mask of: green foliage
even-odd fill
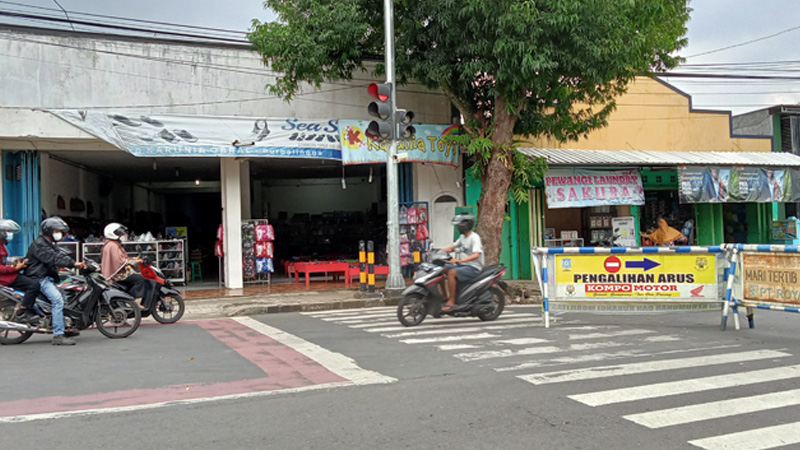
[[[460,142],[468,149],[482,175],[492,158],[502,158],[513,175],[510,191],[517,200],[524,198],[531,183],[539,179],[546,168],[544,161],[532,161],[514,150],[514,136],[547,136],[564,141],[578,138],[605,124],[615,105],[614,100],[635,76],[674,67],[680,61],[675,52],[686,45],[685,34],[689,11],[687,0],[395,0],[396,68],[398,84],[413,82],[444,92],[463,115],[465,122]],[[351,80],[355,71],[369,70],[378,75],[384,67],[378,62],[383,51],[383,2],[372,0],[265,0],[265,5],[278,13],[279,23],[254,23],[249,38],[270,68],[279,73],[269,90],[290,100],[306,82],[318,88],[325,81]]]

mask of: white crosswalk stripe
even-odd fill
[[[792,390],[705,403],[623,416],[626,419],[650,428],[659,428],[692,422],[725,417],[783,407],[800,405],[800,389]]]
[[[758,350],[756,351],[740,352],[696,357],[684,358],[609,366],[605,366],[561,371],[539,374],[523,375],[519,378],[537,385],[573,381],[585,380],[668,370],[715,365],[737,362],[741,362],[783,357],[792,355],[783,352],[770,350]]]
[[[619,405],[620,416],[633,424],[650,429],[668,428],[672,430],[695,423],[701,424],[775,410],[800,406],[800,388],[795,388],[800,377],[800,364],[781,365],[782,359],[794,356],[782,349],[761,349],[741,350],[741,345],[721,338],[715,342],[692,342],[677,334],[662,334],[652,329],[627,327],[622,325],[591,325],[581,321],[558,318],[559,326],[549,330],[544,330],[541,314],[533,308],[507,311],[496,322],[484,323],[472,318],[430,318],[417,327],[405,327],[398,324],[395,307],[358,310],[313,312],[305,315],[330,323],[396,340],[401,343],[443,351],[462,362],[487,366],[498,373],[510,372],[520,379],[537,386],[560,384],[566,387],[568,398],[596,409]],[[703,436],[711,433],[687,435],[686,442],[696,447],[711,450],[744,450],[767,449],[800,443],[800,422],[775,426],[769,425],[717,436]],[[791,383],[793,388],[742,396],[737,388],[751,386],[755,389],[771,382]],[[641,375],[657,376],[662,373],[670,374],[670,380],[641,385]],[[682,376],[688,371],[700,368],[715,373],[693,378]],[[742,371],[743,363],[758,363],[761,367]],[[658,400],[670,398],[669,408],[658,407]],[[618,388],[608,389],[605,385],[611,377]],[[568,393],[572,385],[582,387],[580,392]],[[708,392],[704,401],[696,400]],[[593,385],[601,389],[586,388]]]
[[[767,427],[689,441],[690,444],[708,450],[762,450],[785,446],[800,443],[800,422]]]
[[[585,394],[570,395],[569,398],[591,406],[597,406],[678,395],[755,384],[800,377],[800,365],[781,367],[700,378],[668,382],[618,389],[609,390]]]

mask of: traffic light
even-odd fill
[[[370,103],[368,108],[369,115],[380,119],[371,121],[368,126],[366,133],[367,137],[374,140],[392,140],[394,137],[394,130],[392,128],[390,119],[393,112],[393,105],[391,100],[392,88],[392,83],[371,83],[368,87],[368,94],[377,100]]]
[[[402,110],[397,110],[396,118],[396,122],[398,126],[398,139],[404,140],[411,139],[415,138],[415,127],[412,125],[414,117],[414,113],[412,111]]]

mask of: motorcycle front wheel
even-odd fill
[[[401,324],[407,327],[419,325],[425,319],[427,312],[424,297],[419,294],[411,294],[401,298],[398,304],[397,315]]]
[[[178,293],[173,295],[169,295],[159,296],[153,308],[152,313],[154,319],[160,323],[165,324],[169,324],[174,323],[181,319],[185,311],[185,306],[184,301]]]
[[[488,294],[492,295],[492,301],[493,307],[477,314],[478,318],[483,321],[492,321],[499,317],[504,309],[505,301],[505,297],[503,291],[497,287],[491,287]]]
[[[1,329],[0,332],[0,345],[9,345],[20,344],[26,341],[32,336],[33,332],[27,331]],[[7,321],[12,321],[15,313],[15,303],[11,301],[0,302],[0,320]]]
[[[134,333],[138,328],[141,322],[141,312],[135,301],[127,298],[112,298],[107,305],[102,301],[96,311],[95,320],[95,324],[100,332],[105,336],[114,339],[127,337]]]

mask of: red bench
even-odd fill
[[[350,266],[350,264],[346,262],[332,261],[310,261],[308,262],[295,262],[292,264],[295,277],[295,282],[299,282],[299,274],[303,273],[305,276],[305,281],[306,285],[310,285],[310,274],[315,273],[322,273],[326,275],[331,274],[335,279],[340,274],[344,275],[346,279]]]

